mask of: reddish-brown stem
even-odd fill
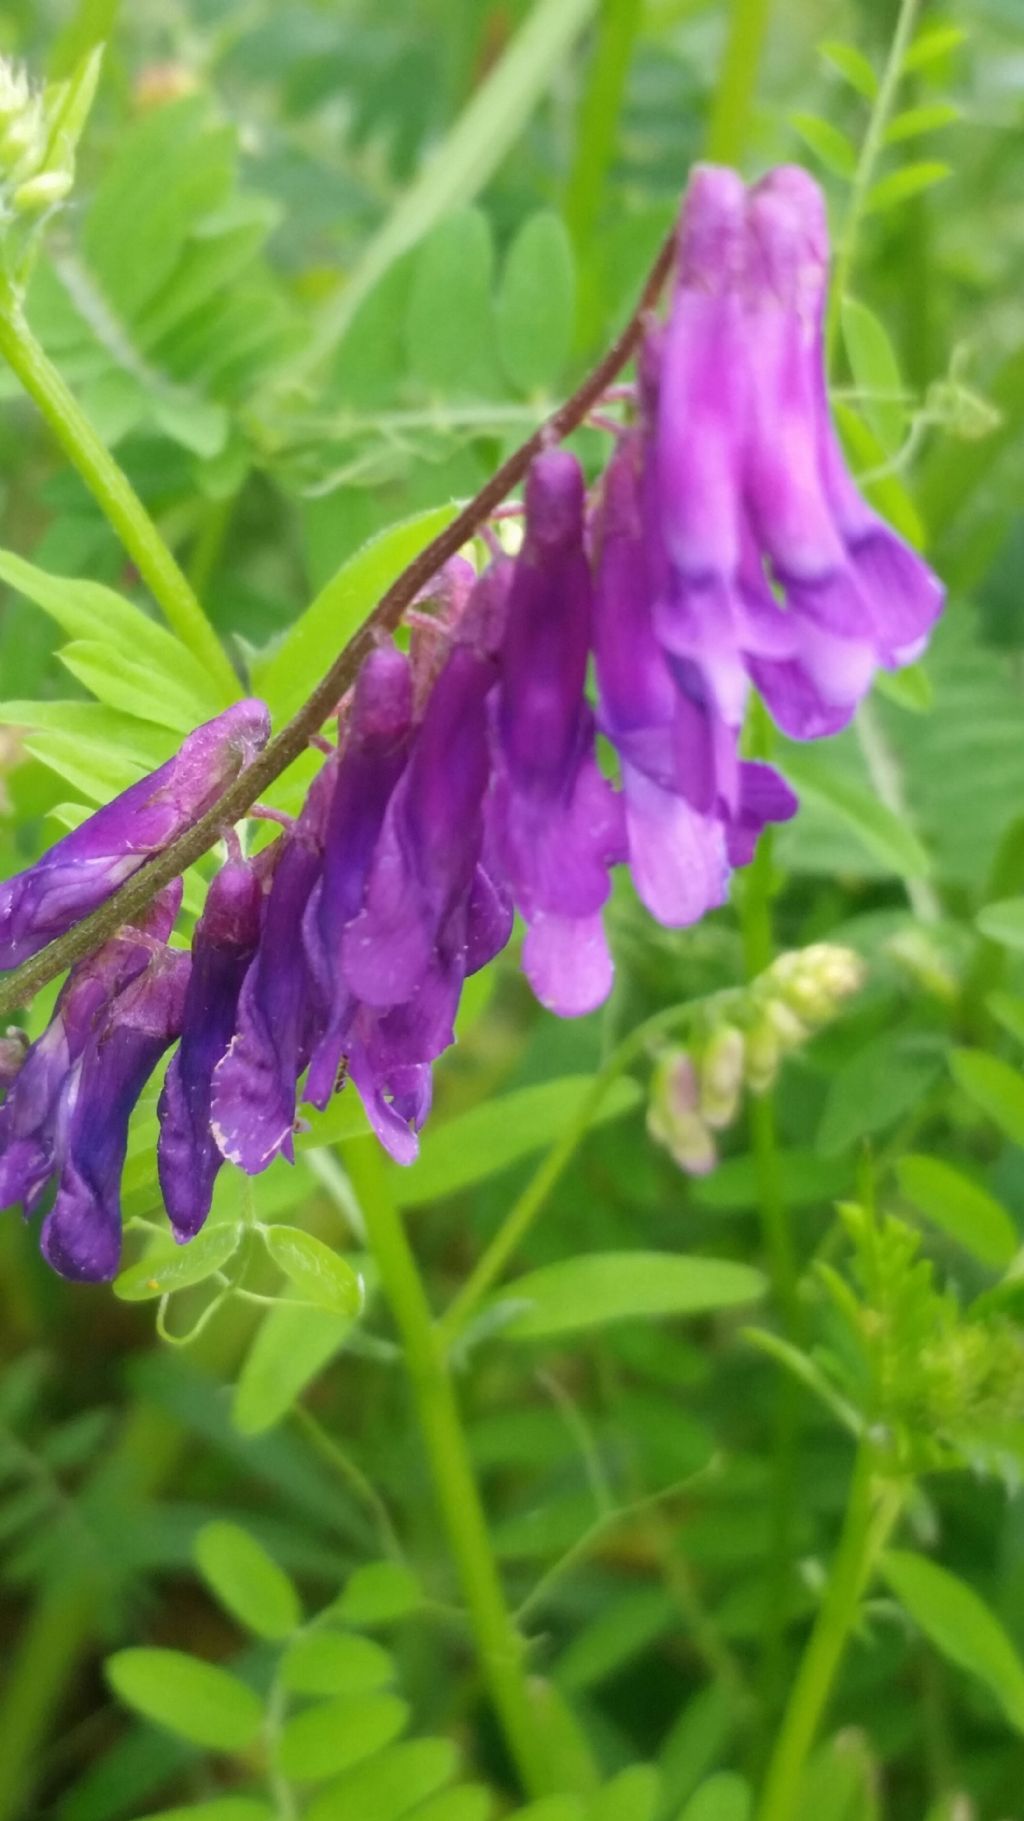
[[[236,778],[215,804],[175,842],[152,858],[105,903],[0,981],[0,1018],[10,1014],[74,962],[99,948],[120,926],[137,918],[158,890],[183,873],[223,836],[224,829],[243,818],[270,784],[300,755],[334,711],[381,635],[395,630],[409,606],[435,573],[483,526],[525,475],[533,458],[543,449],[561,441],[586,420],[637,347],[647,315],[656,302],[672,267],[674,232],[665,239],[648,276],[635,312],[604,358],[569,399],[516,450],[442,532],[402,572],[302,706],[250,766]]]

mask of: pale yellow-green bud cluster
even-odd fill
[[[24,70],[0,59],[0,165],[5,211],[29,212],[38,205],[33,202],[41,178],[47,178],[44,168],[48,143],[47,123],[42,92],[32,88]]]
[[[0,58],[0,223],[43,216],[64,200],[73,186],[75,149],[95,92],[102,54],[98,49],[90,53],[69,80],[39,88],[32,84],[22,67]]]
[[[835,945],[820,944],[782,955],[744,991],[722,997],[699,1023],[687,1048],[671,1048],[662,1054],[653,1073],[647,1122],[649,1131],[687,1174],[707,1174],[718,1162],[714,1133],[730,1126],[738,1114],[744,1090],[761,1095],[773,1085],[784,1056],[802,1046],[816,1029],[829,1020],[863,981],[863,963],[853,951]]]

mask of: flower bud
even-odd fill
[[[778,958],[765,977],[766,988],[801,1018],[813,1025],[822,1023],[834,1015],[840,1002],[859,988],[863,978],[863,964],[852,950],[829,944],[815,944],[802,951],[792,951]]]
[[[18,1075],[29,1045],[28,1035],[17,1027],[10,1027],[0,1039],[0,1091],[6,1091]]]
[[[767,1092],[773,1084],[778,1072],[780,1057],[779,1039],[769,1018],[763,1015],[746,1033],[745,1054],[746,1085],[752,1093],[759,1095]]]
[[[42,172],[19,185],[13,194],[12,201],[15,210],[22,214],[41,213],[62,201],[71,192],[73,181],[69,172],[51,171]]]
[[[682,1170],[691,1175],[706,1175],[715,1167],[717,1156],[712,1136],[698,1109],[698,1081],[693,1061],[687,1052],[675,1051],[666,1054],[656,1068],[652,1082],[652,1095],[647,1117],[647,1128],[653,1139],[665,1147]]]
[[[741,1032],[730,1025],[723,1025],[714,1031],[700,1060],[699,1111],[706,1124],[715,1129],[724,1129],[731,1124],[736,1115],[743,1084],[745,1043]]]
[[[808,1027],[800,1021],[790,1007],[779,999],[769,999],[765,1007],[765,1015],[778,1044],[780,1054],[784,1055],[801,1046],[806,1040],[809,1034]]]

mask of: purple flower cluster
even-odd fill
[[[462,984],[508,943],[516,911],[524,922],[523,969],[540,1002],[563,1016],[590,1012],[609,994],[613,970],[602,919],[614,865],[628,863],[640,899],[663,925],[686,926],[725,900],[731,869],[749,862],[762,827],[792,816],[797,800],[772,767],[741,758],[740,732],[751,683],[789,734],[810,739],[845,724],[877,668],[916,657],[942,602],[929,570],[866,506],[847,475],[827,414],[822,347],[827,254],[821,195],[801,171],[778,170],[750,192],[729,171],[697,170],[681,218],[677,287],[668,321],[647,333],[637,411],[591,499],[575,457],[554,447],[538,455],[527,478],[522,543],[515,557],[498,554],[479,578],[460,558],[445,571],[406,653],[384,642],[366,659],[300,817],[249,859],[234,838],[187,951],[167,946],[178,903],[172,891],[68,976],[49,1027],[28,1050],[15,1038],[0,1043],[0,1203],[34,1212],[56,1185],[43,1230],[44,1253],[67,1276],[104,1279],[117,1269],[120,1245],[119,1185],[131,1109],[164,1052],[177,1040],[159,1099],[158,1173],[175,1236],[186,1241],[202,1227],[224,1159],[253,1175],[292,1151],[299,1097],[321,1110],[349,1077],[380,1140],[398,1162],[412,1162],[430,1104],[432,1063],[452,1042]],[[105,808],[0,892],[0,966],[12,967],[82,916],[209,805],[267,738],[266,710],[248,701],[191,735],[174,759]],[[598,734],[613,755],[617,777],[599,759]]]

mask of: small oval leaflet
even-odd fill
[[[952,1051],[949,1059],[951,1070],[958,1085],[982,1112],[989,1117],[1013,1143],[1024,1146],[1024,1084],[1017,1070],[1001,1059],[980,1050],[963,1048]]]
[[[242,1229],[235,1221],[207,1227],[186,1245],[178,1246],[172,1241],[161,1242],[150,1249],[144,1258],[123,1270],[113,1284],[114,1293],[119,1299],[131,1302],[151,1300],[198,1285],[222,1269],[237,1249]]]
[[[228,1521],[215,1521],[204,1526],[196,1538],[195,1553],[200,1572],[221,1604],[242,1624],[261,1638],[279,1639],[289,1636],[301,1622],[302,1615],[298,1595],[292,1581],[249,1532]]]
[[[246,1750],[260,1730],[264,1711],[258,1696],[229,1672],[176,1650],[148,1647],[122,1649],[106,1661],[106,1676],[118,1697],[137,1712],[194,1743],[212,1749],[236,1752]]]
[[[493,1806],[490,1791],[479,1784],[473,1784],[440,1793],[417,1810],[415,1821],[491,1821]]]
[[[274,1821],[273,1811],[264,1801],[240,1796],[228,1796],[197,1804],[190,1804],[187,1808],[177,1807],[147,1817],[145,1821]]]
[[[1016,1730],[1024,1732],[1024,1666],[1008,1633],[973,1588],[934,1561],[913,1551],[891,1550],[882,1557],[881,1571],[892,1592],[932,1644],[946,1657],[984,1682]]]
[[[896,1168],[900,1191],[911,1203],[947,1232],[983,1263],[996,1268],[1007,1267],[1017,1252],[1018,1238],[1013,1221],[1001,1204],[985,1190],[943,1161],[923,1155],[908,1155],[899,1160]]]
[[[237,1384],[232,1409],[232,1421],[247,1436],[264,1432],[284,1417],[307,1386],[345,1342],[352,1320],[327,1310],[283,1302],[270,1308],[252,1343]]]
[[[603,1253],[576,1258],[541,1268],[505,1286],[499,1299],[524,1305],[502,1330],[503,1338],[527,1340],[558,1337],[629,1317],[690,1314],[756,1301],[764,1292],[764,1279],[758,1271],[734,1262],[655,1252]]]
[[[319,1629],[297,1639],[281,1661],[280,1676],[282,1685],[291,1692],[320,1696],[360,1694],[379,1690],[394,1680],[395,1668],[390,1654],[373,1640],[352,1634]]]
[[[752,1798],[749,1786],[744,1779],[735,1773],[725,1772],[714,1776],[700,1786],[683,1811],[680,1821],[748,1821],[752,1808]]]
[[[422,1813],[419,1804],[447,1784],[457,1770],[458,1752],[452,1740],[426,1737],[392,1746],[356,1768],[341,1781],[323,1792],[307,1812],[306,1821],[344,1821],[348,1817],[373,1817],[373,1821],[402,1821],[414,1811],[417,1818]]]
[[[304,1782],[337,1775],[367,1758],[395,1739],[408,1721],[408,1704],[392,1694],[373,1694],[361,1697],[335,1699],[310,1707],[289,1719],[282,1728],[279,1759],[284,1775]]]
[[[382,1561],[365,1565],[352,1573],[335,1608],[338,1615],[354,1625],[371,1625],[389,1622],[419,1608],[424,1602],[423,1591],[414,1573],[398,1562]]]
[[[298,1228],[284,1225],[265,1227],[261,1234],[270,1257],[307,1301],[341,1316],[356,1317],[362,1309],[364,1297],[362,1280],[349,1264],[320,1240]]]

